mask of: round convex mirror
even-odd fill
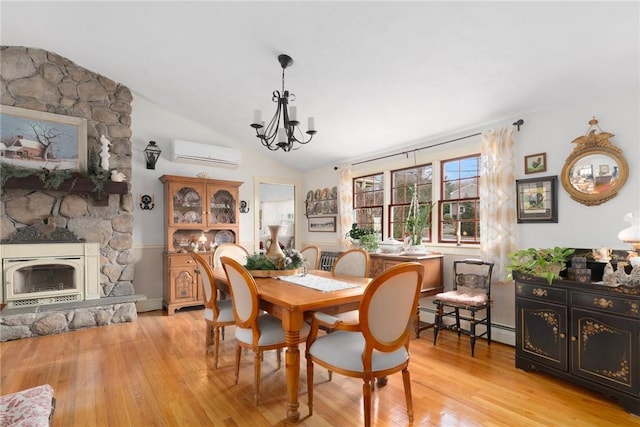
[[[607,139],[614,134],[602,132],[597,134],[593,130],[585,136],[577,138],[573,141],[577,146],[566,160],[561,175],[561,180],[564,188],[574,200],[589,206],[598,205],[614,197],[626,182],[628,175],[628,165],[622,154],[622,150],[616,147]],[[592,126],[597,125],[597,120],[593,119],[589,122]]]

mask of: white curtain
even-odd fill
[[[495,280],[505,281],[507,273],[506,268],[508,254],[517,250],[516,233],[516,197],[514,167],[515,167],[512,133],[514,127],[505,127],[482,132],[480,183],[480,216],[483,220],[480,226],[480,242],[482,259],[494,263],[493,275]]]
[[[338,170],[339,178],[337,191],[338,203],[338,211],[339,213],[337,223],[337,246],[342,250],[348,249],[350,242],[344,235],[351,229],[351,227],[353,220],[353,201],[352,178],[352,171],[350,165],[340,166]]]

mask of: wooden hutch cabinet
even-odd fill
[[[640,288],[613,287],[596,284],[586,284],[565,280],[555,280],[551,286],[545,280],[516,278],[515,285],[516,315],[516,367],[527,371],[535,369],[561,377],[615,398],[629,412],[640,415]]]
[[[163,265],[163,304],[170,316],[179,308],[204,304],[202,287],[195,263],[188,252],[195,245],[198,251],[208,262],[213,263],[213,250],[219,244],[237,242],[239,233],[239,187],[243,182],[165,175],[159,178],[164,185],[164,205],[165,231]]]

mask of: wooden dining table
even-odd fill
[[[329,278],[358,285],[348,289],[324,292],[274,278],[255,278],[258,290],[261,308],[281,320],[285,335],[287,346],[285,357],[287,397],[287,421],[297,422],[300,417],[298,396],[300,375],[300,352],[298,346],[300,338],[300,331],[305,321],[313,312],[318,311],[333,314],[357,309],[367,284],[372,279],[350,276],[332,275],[330,271],[310,270],[308,274]],[[223,268],[214,268],[214,277],[222,282],[227,282]]]

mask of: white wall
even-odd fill
[[[517,229],[520,248],[561,246],[587,248],[596,248],[602,245],[616,249],[627,249],[625,245],[617,239],[618,232],[630,225],[622,220],[624,213],[640,209],[640,132],[638,119],[640,112],[638,88],[632,88],[628,91],[605,98],[588,99],[557,109],[515,115],[505,122],[450,135],[437,140],[420,142],[416,147],[423,147],[498,126],[509,125],[521,117],[526,121],[520,132],[513,132],[516,143],[516,179],[520,179],[558,175],[558,203],[559,223],[518,224]],[[610,141],[622,149],[630,168],[628,180],[617,197],[599,206],[586,206],[572,200],[560,183],[560,176],[565,160],[573,150],[572,140],[586,133],[589,121],[595,115],[603,131],[616,134]],[[394,157],[353,167],[353,175],[357,176],[455,157],[480,151],[480,136],[422,151],[416,154],[415,163],[413,155]],[[511,283],[494,283],[492,290],[493,307],[492,316],[494,325],[493,339],[509,344],[514,345],[515,307],[514,291]],[[451,288],[453,260],[479,256],[478,247],[435,243],[429,248],[444,253],[444,277],[445,289]],[[318,188],[331,187],[337,184],[339,174],[331,167],[309,171],[305,175],[305,185],[304,192]],[[547,152],[547,172],[524,175],[524,155]],[[316,244],[327,250],[335,250],[336,233],[310,233],[305,231],[301,237],[308,244]],[[433,315],[428,310],[422,314],[425,321],[433,320]],[[422,300],[422,305],[428,309],[433,307],[429,298]],[[434,170],[434,183],[439,177],[439,171]],[[407,148],[393,151],[399,152]]]
[[[134,93],[132,117],[132,161],[133,177],[131,177],[132,191],[135,203],[134,218],[134,251],[136,258],[136,266],[134,282],[136,293],[145,294],[149,300],[138,304],[138,310],[157,309],[161,307],[162,293],[162,250],[164,246],[164,224],[163,187],[158,178],[165,174],[195,177],[198,172],[207,172],[211,178],[244,182],[240,188],[240,199],[250,202],[250,213],[240,215],[240,243],[252,251],[254,236],[254,175],[297,181],[301,180],[301,172],[264,155],[258,146],[255,150],[221,135],[212,130],[150,102]],[[218,168],[171,162],[170,157],[172,139],[179,139],[236,148],[242,151],[241,167],[235,169]],[[146,170],[146,163],[142,152],[150,140],[156,141],[162,152],[154,170]],[[142,210],[139,206],[139,198],[140,194],[155,194],[155,206],[153,210]],[[250,133],[251,129],[247,126],[247,138],[256,138]]]
[[[604,245],[613,248],[626,249],[625,245],[617,239],[618,232],[629,225],[623,221],[623,214],[640,208],[640,133],[639,122],[640,112],[638,87],[627,91],[606,98],[588,99],[558,109],[519,114],[501,124],[492,124],[482,128],[469,130],[463,134],[470,134],[498,126],[507,125],[519,118],[526,120],[520,132],[514,132],[516,159],[516,179],[534,178],[554,175],[558,175],[558,223],[518,224],[519,247],[537,247],[560,246],[594,248]],[[602,130],[616,135],[610,141],[622,149],[629,166],[629,179],[616,198],[598,206],[586,206],[571,199],[560,183],[560,174],[565,161],[574,148],[572,140],[586,133],[589,121],[595,115]],[[417,164],[454,157],[480,151],[480,136],[418,152],[415,160]],[[415,165],[412,153],[408,157],[400,156],[353,167],[353,175],[357,176]],[[330,167],[310,171],[305,174],[303,193],[309,190],[337,185],[338,173]],[[547,172],[524,175],[524,155],[547,152]],[[310,243],[323,244],[333,244],[336,240],[336,233],[307,233],[301,237]],[[428,146],[441,140],[419,142],[416,147]],[[456,138],[462,134],[454,134],[441,138],[442,141]],[[434,182],[439,171],[434,170]]]

